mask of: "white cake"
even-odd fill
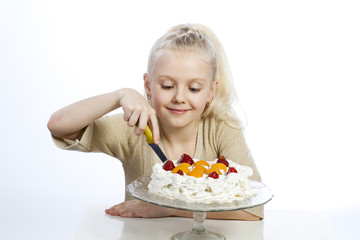
[[[151,176],[151,180],[148,186],[150,192],[159,195],[174,199],[180,199],[189,202],[202,202],[206,203],[215,202],[230,202],[236,200],[242,200],[254,194],[248,178],[252,175],[253,171],[250,167],[240,165],[230,160],[226,159],[229,166],[217,171],[216,178],[209,177],[209,172],[211,172],[212,166],[218,166],[220,164],[214,165],[218,159],[206,162],[211,166],[205,166],[207,172],[205,172],[199,176],[195,177],[190,173],[182,175],[172,172],[172,170],[164,170],[163,163],[158,163],[153,166],[153,172]],[[235,168],[237,172],[227,173],[230,168]],[[183,169],[190,172],[196,164],[190,166],[190,163],[188,167],[189,170]],[[179,166],[179,161],[173,161],[175,166]],[[195,163],[199,160],[194,159]]]

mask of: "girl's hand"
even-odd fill
[[[139,218],[150,218],[169,217],[173,216],[191,218],[193,217],[193,213],[189,211],[172,209],[170,208],[161,207],[154,205],[138,200],[131,200],[129,201],[123,202],[105,210],[105,214],[106,213],[112,216],[116,216],[132,218],[138,217]],[[207,218],[212,219],[221,219],[255,221],[261,220],[261,218],[252,214],[242,210],[226,212],[211,212],[207,213]]]
[[[114,206],[109,209],[106,209],[105,212],[106,213],[112,216],[117,216],[133,218],[135,217],[144,218],[170,217],[171,216],[170,212],[168,208],[161,207],[138,200],[132,200],[124,202],[123,202]]]
[[[54,136],[64,138],[75,140],[76,139],[81,139],[84,130],[89,124],[108,113],[118,108],[122,107],[124,111],[124,120],[127,121],[129,126],[132,127],[138,122],[138,126],[135,130],[135,135],[140,135],[145,131],[148,121],[152,129],[154,142],[159,144],[159,128],[155,111],[141,94],[132,89],[121,89],[116,91],[85,99],[60,109],[51,116],[48,122],[48,127],[50,131]]]
[[[153,134],[154,143],[158,144],[160,139],[159,134],[159,129],[155,110],[153,109],[143,96],[136,91],[132,89],[121,89],[119,91],[120,101],[120,105],[124,112],[124,120],[127,121],[129,127],[134,127],[137,123],[137,127],[135,129],[135,134],[139,136],[145,132],[146,126],[149,120],[151,130]]]

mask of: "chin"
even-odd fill
[[[168,126],[174,128],[182,128],[190,125],[195,123],[196,121],[197,123],[197,120],[193,120],[187,121],[183,119],[169,120],[169,118],[167,118],[166,126]]]

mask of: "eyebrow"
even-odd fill
[[[171,76],[166,74],[162,74],[158,76],[159,80],[161,78],[167,78],[173,81],[177,80],[175,79]],[[207,80],[203,78],[192,78],[188,80],[188,82],[192,82],[196,81],[207,82]]]

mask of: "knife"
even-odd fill
[[[167,158],[158,145],[154,143],[153,139],[153,135],[151,130],[149,126],[147,125],[145,130],[144,133],[146,137],[147,142],[149,145],[155,152],[162,161],[163,162],[167,161]]]

